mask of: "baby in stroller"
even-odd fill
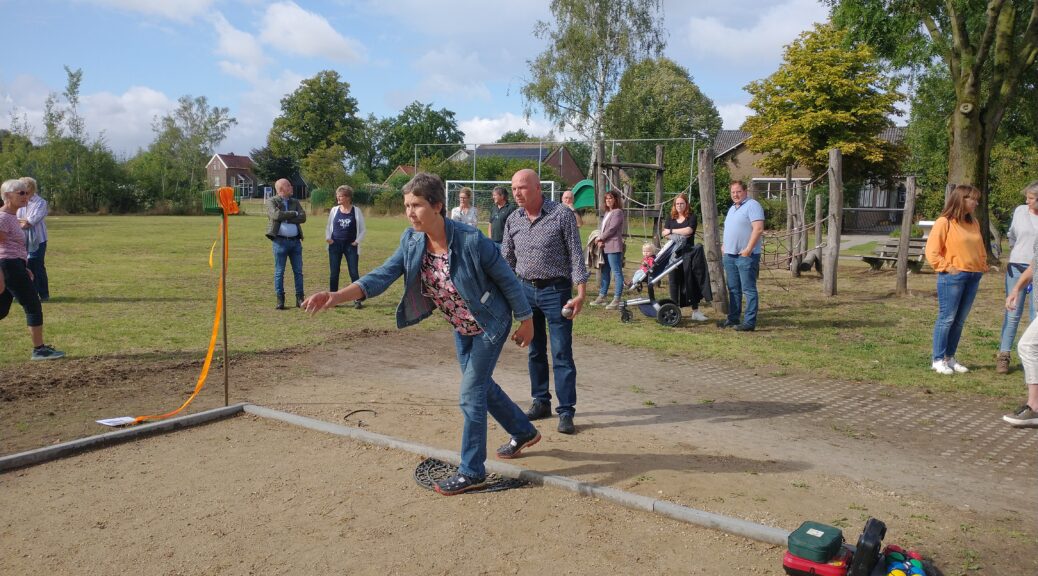
[[[643,259],[640,267],[633,275],[627,291],[632,291],[640,288],[641,283],[645,281],[654,264],[657,252],[656,246],[651,242],[645,242],[642,247],[642,251]]]

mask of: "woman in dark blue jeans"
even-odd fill
[[[513,316],[521,324],[510,338],[521,347],[527,347],[533,335],[533,313],[519,282],[495,245],[475,228],[446,218],[444,183],[437,175],[419,172],[403,189],[405,212],[412,226],[403,233],[399,249],[382,265],[340,291],[317,293],[305,300],[302,306],[310,313],[328,309],[340,303],[373,297],[383,292],[403,275],[405,284],[404,295],[396,310],[397,326],[401,328],[415,324],[428,317],[438,308],[453,328],[457,355],[461,369],[460,404],[464,417],[460,466],[456,475],[436,485],[436,491],[446,496],[479,488],[485,484],[487,413],[491,414],[511,436],[510,441],[497,449],[497,456],[504,459],[515,458],[525,448],[537,443],[541,437],[526,415],[507,395],[492,378],[498,358],[511,329]]]
[[[944,210],[936,221],[928,237],[925,250],[926,258],[938,275],[937,282],[938,312],[933,334],[932,369],[939,374],[947,375],[969,372],[968,368],[957,361],[955,356],[965,321],[971,309],[982,275],[987,270],[986,250],[978,221],[974,214],[980,200],[980,191],[971,185],[960,185],[955,187],[947,199]]]
[[[337,205],[330,210],[326,231],[326,241],[328,245],[330,272],[329,291],[334,292],[339,289],[339,277],[342,259],[345,258],[351,282],[356,282],[359,277],[358,263],[359,257],[359,246],[366,232],[362,210],[352,204],[352,188],[347,185],[337,187],[336,196]],[[361,300],[354,301],[354,308],[362,308]]]

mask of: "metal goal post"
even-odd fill
[[[448,216],[452,208],[459,206],[458,191],[463,187],[469,187],[472,191],[472,203],[476,208],[478,217],[480,222],[487,222],[490,214],[490,209],[493,204],[492,191],[494,187],[501,186],[507,190],[510,196],[511,181],[450,180],[445,181],[446,189],[446,199]],[[541,188],[545,196],[552,200],[556,200],[556,185],[554,181],[540,180]]]

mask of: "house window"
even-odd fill
[[[220,185],[220,179],[219,175],[215,175],[217,176],[214,176],[214,185],[215,187],[219,187]]]

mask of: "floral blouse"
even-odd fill
[[[448,321],[459,334],[469,336],[481,334],[482,330],[474,319],[464,300],[457,291],[449,275],[447,254],[438,255],[426,252],[423,257],[420,275],[422,286],[422,294],[431,299],[443,313]]]

